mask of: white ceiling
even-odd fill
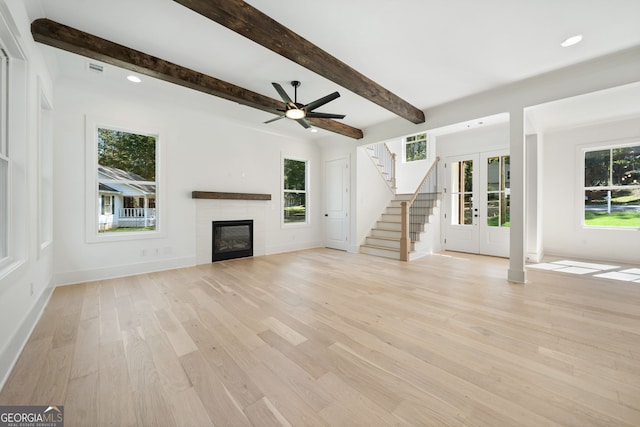
[[[400,1],[380,0],[246,0],[252,5],[419,108],[424,109],[449,101],[640,44],[640,0],[404,0]],[[277,99],[271,82],[279,82],[292,94],[288,81],[300,79],[299,100],[304,104],[338,89],[342,96],[317,111],[347,114],[344,123],[361,129],[394,118],[394,114],[170,0],[26,0],[31,19],[45,17]],[[55,50],[55,60],[62,75],[86,72],[84,62],[73,55]],[[286,119],[268,125],[273,131],[304,132],[301,127]],[[569,48],[560,48],[560,41],[578,33],[584,34],[584,42]],[[274,117],[267,112],[246,115],[248,120],[261,122]],[[123,78],[119,73],[113,72],[113,78]]]

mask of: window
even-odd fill
[[[612,147],[602,149],[584,151],[584,225],[595,227],[640,228],[640,144]]]
[[[120,232],[137,233],[155,231],[157,222],[156,210],[157,176],[156,162],[157,156],[157,136],[148,134],[136,133],[102,127],[97,127],[97,192],[98,196],[97,231],[102,234]]]
[[[294,223],[308,223],[307,210],[307,162],[303,161],[285,158],[283,164],[284,164],[283,181],[283,220],[285,224]]]
[[[487,158],[487,226],[510,227],[510,156],[497,156]]]
[[[8,257],[9,231],[8,225],[9,221],[9,186],[10,166],[8,148],[8,132],[7,128],[8,118],[8,73],[9,57],[0,43],[0,262]]]
[[[460,225],[473,225],[473,161],[471,160],[466,160],[457,162],[451,164],[451,195],[452,199],[451,220],[451,224]]]
[[[114,212],[113,207],[113,200],[114,196],[102,195],[101,198],[101,215],[113,215]]]
[[[405,162],[410,162],[419,160],[423,160],[427,158],[427,134],[425,133],[415,135],[411,136],[405,138]]]

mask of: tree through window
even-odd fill
[[[418,160],[423,160],[427,158],[427,133],[422,133],[412,136],[406,137],[405,142],[405,162],[417,161]]]
[[[283,181],[284,185],[283,192],[284,192],[283,199],[284,200],[283,213],[284,223],[307,223],[307,162],[285,158],[284,162]]]
[[[584,222],[585,226],[610,227],[640,228],[640,145],[627,146],[586,151],[584,157]]]

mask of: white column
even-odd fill
[[[511,188],[510,207],[511,211],[510,240],[510,254],[508,276],[508,281],[519,283],[526,283],[525,262],[525,156],[524,131],[524,113],[522,107],[517,107],[512,111],[510,111],[510,134]]]

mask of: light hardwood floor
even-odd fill
[[[506,283],[507,260],[451,253],[427,257],[410,263],[322,249],[221,262],[197,267],[57,288],[0,395],[0,404],[64,404],[67,426],[211,426],[316,426],[440,425],[453,426],[640,426],[640,284],[530,270],[528,285]]]

